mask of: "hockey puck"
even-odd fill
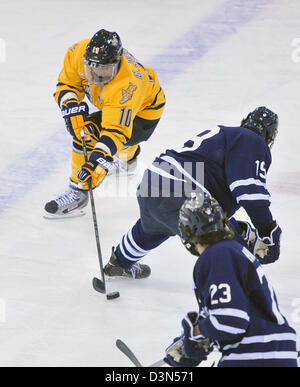
[[[115,299],[119,297],[120,297],[120,293],[118,292],[110,292],[112,293],[108,293],[106,296],[107,299],[110,300]]]

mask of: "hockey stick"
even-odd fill
[[[105,294],[106,292],[105,278],[103,268],[103,263],[101,250],[97,219],[96,214],[94,198],[93,194],[91,178],[89,180],[88,178],[89,194],[90,200],[95,234],[97,250],[101,276],[102,280],[99,279],[95,277],[93,279],[93,286],[96,291]],[[89,161],[88,160],[87,150],[84,135],[84,131],[83,129],[81,133],[82,145],[85,162]]]
[[[126,355],[132,362],[136,367],[144,367],[139,361],[132,351],[131,350],[122,340],[118,339],[116,341],[116,345],[118,349]],[[166,364],[163,359],[161,359],[152,364],[146,367],[160,367],[165,364]]]
[[[118,339],[116,341],[116,345],[119,350],[127,356],[136,367],[144,367],[137,358],[132,351],[122,340]],[[166,364],[163,359],[161,359],[152,364],[146,367],[160,367],[165,364]],[[215,361],[214,361],[211,366],[212,367],[216,366],[215,365]],[[298,358],[300,358],[300,351],[298,351]]]

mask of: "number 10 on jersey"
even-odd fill
[[[130,127],[131,123],[132,113],[132,109],[130,109],[125,107],[120,109],[121,113],[120,116],[119,125],[124,126],[128,128]]]

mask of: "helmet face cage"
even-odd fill
[[[96,65],[92,63],[90,66],[84,58],[84,68],[85,74],[89,82],[97,86],[102,86],[110,82],[116,75],[118,71],[119,67],[119,62],[115,63],[102,65],[103,64]]]
[[[122,44],[119,36],[116,32],[112,32],[102,29],[95,34],[87,46],[83,61],[84,61],[84,67],[86,75],[90,83],[101,86],[111,81],[116,76],[123,51]]]
[[[278,116],[270,110],[265,107],[258,107],[252,112],[250,112],[246,118],[241,121],[241,126],[249,129],[262,136],[271,149],[273,145],[278,132]]]

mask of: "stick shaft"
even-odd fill
[[[99,234],[98,225],[95,206],[94,198],[93,194],[91,178],[89,180],[88,178],[89,194],[92,214],[93,220],[94,229],[96,242],[100,271],[104,289],[104,293],[106,292],[105,279],[103,268],[103,262],[101,248]],[[88,160],[88,158],[86,145],[84,135],[82,137],[82,145],[85,161],[86,163]]]

